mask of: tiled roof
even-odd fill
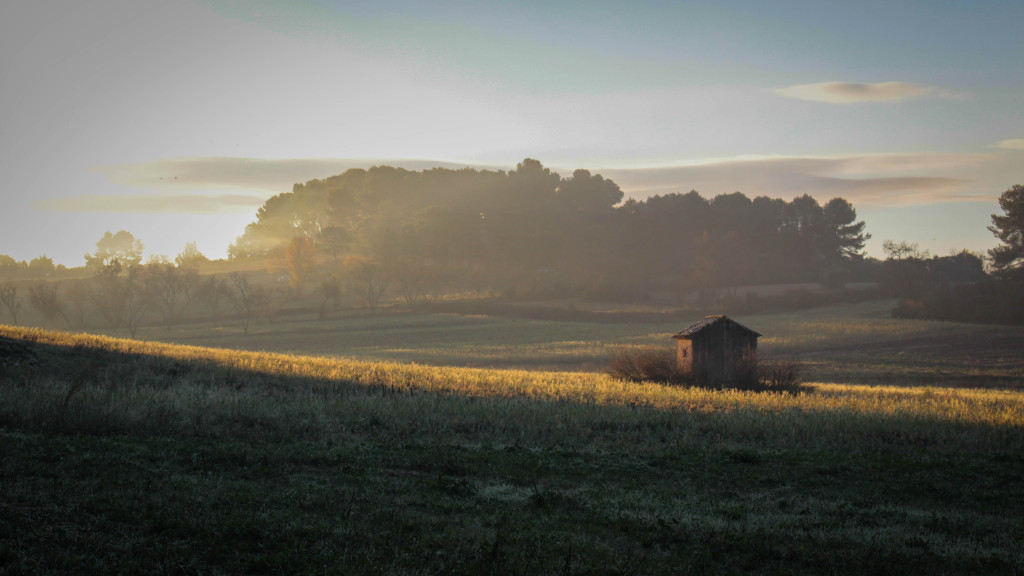
[[[690,338],[709,327],[719,322],[725,322],[733,324],[738,327],[748,331],[757,336],[761,336],[760,334],[730,319],[723,315],[711,315],[683,330],[675,334],[672,338]]]

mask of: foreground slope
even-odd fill
[[[1024,395],[1020,391],[813,384],[813,391],[798,396],[699,390],[617,382],[596,374],[440,368],[186,347],[3,327],[0,331],[0,461],[5,497],[0,503],[0,565],[8,572],[101,571],[435,573],[550,573],[821,572],[1011,573],[1024,567]]]

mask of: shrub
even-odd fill
[[[900,300],[897,306],[891,310],[891,314],[893,318],[902,319],[924,319],[928,317],[928,311],[925,305],[920,301],[905,298]]]
[[[733,361],[735,373],[735,380],[731,383],[726,383],[720,387],[744,390],[797,393],[803,389],[800,376],[800,369],[801,365],[798,360],[791,358],[759,357],[755,351],[746,351],[737,359]]]
[[[727,388],[743,390],[796,393],[803,390],[800,377],[800,363],[795,359],[766,358],[760,359],[754,351],[744,353],[734,361],[735,377],[732,382],[711,382],[701,375],[688,373],[679,368],[674,350],[649,346],[640,348],[623,348],[615,351],[606,372],[614,378],[632,381],[643,381],[712,388]]]
[[[738,357],[734,356],[730,359],[733,366],[735,379],[730,383],[725,383],[720,387],[734,388],[744,390],[758,390],[762,388],[760,380],[760,373],[757,352],[752,350],[744,350]]]
[[[650,346],[640,348],[621,348],[614,353],[607,369],[607,373],[614,378],[633,381],[647,381],[674,384],[692,384],[690,375],[679,369],[674,350]]]
[[[801,363],[794,358],[768,358],[758,361],[758,381],[763,390],[796,393],[804,388],[801,382]]]
[[[951,285],[937,285],[926,291],[922,290],[914,299],[902,299],[891,312],[893,318],[908,319],[924,319],[997,324],[1024,324],[1024,288],[1021,284],[1006,280],[991,279],[973,284]]]

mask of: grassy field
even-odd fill
[[[143,336],[264,350],[305,351],[316,356],[226,350],[0,327],[0,573],[676,574],[694,573],[857,574],[871,573],[1016,574],[1024,570],[1024,403],[1020,333],[963,325],[894,322],[868,304],[800,314],[738,318],[763,334],[765,351],[802,356],[813,375],[852,374],[849,378],[819,379],[800,395],[690,389],[614,381],[598,372],[519,370],[506,367],[599,368],[610,346],[658,343],[680,327],[406,315],[342,318],[321,323],[299,317],[273,327],[284,337],[275,340],[259,326],[247,337],[228,325],[187,333],[174,327]],[[972,346],[946,346],[951,332]]]
[[[272,322],[256,321],[244,335],[239,322],[199,323],[142,328],[138,335],[141,339],[202,346],[444,366],[602,372],[616,348],[626,346],[674,346],[670,336],[703,317],[695,313],[690,317],[666,314],[666,320],[638,322],[593,322],[535,319],[490,315],[384,313],[376,316],[361,314],[336,314],[323,321],[311,313],[283,316]],[[1024,385],[1024,328],[892,319],[890,311],[895,301],[871,301],[788,313],[740,316],[735,319],[762,334],[759,347],[764,354],[802,360],[808,380],[846,383],[938,385],[949,386],[1011,387]]]

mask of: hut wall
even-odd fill
[[[688,368],[699,378],[707,382],[733,382],[740,376],[743,369],[743,363],[756,359],[757,338],[746,329],[729,322],[723,322],[709,327],[689,341],[679,340],[690,344]],[[685,365],[680,363],[681,369]]]
[[[677,365],[681,371],[690,373],[694,368],[693,364],[694,360],[693,351],[693,343],[691,339],[677,338],[676,341],[676,347]]]

